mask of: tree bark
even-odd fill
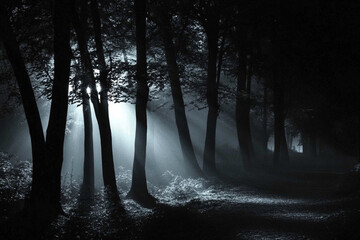
[[[290,133],[288,133],[287,136],[288,149],[291,151],[293,148],[292,149],[293,141],[293,135]]]
[[[48,181],[45,172],[44,166],[46,161],[45,140],[39,112],[29,76],[16,39],[15,35],[12,30],[10,22],[5,11],[5,7],[0,2],[0,35],[3,42],[9,60],[14,72],[16,80],[18,84],[20,93],[23,101],[23,105],[25,113],[30,134],[32,153],[33,170],[32,175],[32,180],[30,198],[26,199],[26,204],[27,208],[34,208],[36,214],[38,207],[43,206],[45,208],[50,205],[49,203],[43,204],[40,201],[48,199],[48,192],[42,187],[43,183]],[[24,209],[28,211],[33,209]],[[38,206],[36,210],[34,206]]]
[[[242,62],[245,61],[245,57],[240,57],[241,59],[239,65],[239,71],[237,83],[236,111],[236,123],[238,139],[241,154],[243,163],[245,168],[249,168],[251,165],[251,161],[250,156],[251,152],[250,141],[250,131],[249,126],[250,128],[249,118],[248,95],[246,91],[246,64]]]
[[[205,143],[203,159],[203,170],[205,174],[212,175],[216,174],[215,152],[216,140],[216,126],[219,107],[218,104],[218,99],[217,74],[217,56],[218,48],[219,26],[219,20],[218,16],[214,16],[210,14],[208,19],[207,26],[205,26],[205,30],[207,37],[208,56],[207,79],[207,88],[206,97],[209,110],[208,109],[207,125]]]
[[[315,158],[317,155],[317,146],[316,131],[308,131],[310,132],[303,133],[303,154],[307,157],[311,158]]]
[[[238,27],[238,65],[237,91],[236,104],[236,123],[239,146],[244,168],[247,169],[252,166],[252,158],[253,152],[251,136],[250,125],[250,102],[251,82],[250,63],[248,66],[247,55],[247,50],[245,40],[243,34],[240,27]]]
[[[357,119],[357,135],[356,133],[357,137],[357,145],[358,157],[358,161],[360,164],[360,117],[358,114]]]
[[[197,161],[191,138],[187,120],[186,115],[184,102],[181,88],[178,65],[176,59],[176,50],[173,41],[173,32],[171,28],[169,16],[165,13],[166,9],[160,9],[156,12],[159,14],[159,26],[162,33],[162,37],[163,39],[169,77],[170,79],[171,91],[174,104],[175,118],[181,147],[185,165],[186,163],[186,170],[188,170],[184,172],[193,177],[197,177],[203,175]]]
[[[137,83],[136,104],[136,122],[135,145],[135,149],[133,166],[132,183],[131,188],[128,194],[128,197],[132,198],[145,206],[154,200],[148,192],[145,171],[146,152],[147,132],[147,115],[146,110],[149,93],[149,89],[147,83],[147,74],[146,51],[146,0],[135,0],[135,10],[136,32],[136,55],[137,59],[136,66],[136,79]]]
[[[312,158],[316,158],[317,154],[317,136],[316,131],[312,131],[309,135],[310,139],[309,137],[310,151],[310,155]]]
[[[263,138],[262,145],[263,151],[266,155],[267,151],[268,136],[267,129],[267,116],[268,98],[268,90],[266,82],[264,83],[263,104]]]
[[[83,8],[85,7],[81,5],[82,11],[82,18],[79,18],[75,7],[72,10],[72,21],[77,37],[78,42],[78,46],[80,51],[82,70],[84,74],[81,85],[82,103],[84,127],[84,158],[83,177],[83,181],[80,194],[80,199],[85,200],[92,200],[94,193],[94,161],[93,138],[93,131],[90,102],[88,93],[86,88],[91,86],[91,82],[95,81],[92,71],[92,66],[90,56],[88,51],[87,46],[88,39],[84,24],[86,18],[84,16],[86,12]]]
[[[61,209],[60,201],[61,191],[61,171],[63,160],[63,149],[67,116],[68,104],[68,92],[70,69],[71,54],[70,41],[70,18],[69,14],[70,10],[70,1],[56,0],[54,10],[54,77],[52,93],[52,98],[49,121],[46,137],[46,149],[48,153],[47,155],[48,171],[51,177],[49,189],[51,198],[54,200],[54,206]]]
[[[101,139],[101,145],[103,173],[104,185],[110,189],[117,196],[117,190],[115,172],[113,158],[112,141],[112,137],[109,117],[108,106],[108,87],[109,89],[108,75],[109,71],[106,66],[105,57],[103,48],[103,44],[101,36],[101,26],[100,17],[98,9],[98,2],[95,0],[91,0],[91,6],[93,22],[95,37],[95,44],[100,70],[100,83],[101,87],[100,96],[100,114],[101,124],[99,124],[100,135]]]
[[[93,137],[93,128],[92,123],[91,108],[89,98],[86,91],[86,87],[82,85],[82,102],[84,125],[84,156],[83,177],[83,181],[80,194],[80,199],[85,200],[89,200],[93,199],[94,195],[94,160]]]
[[[68,102],[68,88],[70,69],[70,60],[71,52],[69,42],[70,41],[68,8],[70,3],[67,1],[55,1],[53,24],[54,22],[54,64],[55,68],[50,115],[46,138],[45,141],[38,109],[36,103],[30,80],[15,37],[11,29],[9,20],[7,18],[3,6],[1,6],[1,26],[2,38],[17,80],[22,97],[29,128],[32,145],[33,157],[33,175],[32,188],[30,198],[26,200],[25,206],[25,210],[33,216],[42,217],[52,217],[62,212],[60,201],[61,189],[61,171],[63,159],[63,148]]]
[[[288,151],[285,134],[285,126],[284,103],[284,83],[283,76],[280,76],[279,72],[279,68],[278,64],[274,64],[273,69],[273,73],[274,95],[274,116],[275,120],[274,125],[274,146],[275,144],[274,151],[274,165],[277,165],[289,162],[289,156]]]

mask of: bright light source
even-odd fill
[[[98,82],[96,85],[97,92],[100,92],[101,90],[101,86]]]
[[[91,89],[92,88],[88,87],[87,86],[86,91],[90,96],[91,92]]]

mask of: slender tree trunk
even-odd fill
[[[93,85],[89,82],[95,81],[93,75],[92,71],[92,66],[90,56],[87,47],[87,43],[88,39],[84,24],[86,20],[86,12],[83,8],[87,6],[81,6],[82,18],[80,19],[78,15],[75,7],[73,7],[72,12],[72,22],[77,36],[78,42],[78,46],[80,51],[81,59],[82,70],[84,74],[82,81],[81,87],[83,116],[84,126],[84,158],[83,177],[83,181],[80,194],[80,199],[85,200],[89,200],[93,198],[94,190],[94,161],[93,138],[93,130],[91,113],[91,109],[89,97],[87,91],[87,87]]]
[[[273,92],[274,123],[274,155],[273,159],[274,165],[277,165],[289,162],[289,157],[285,134],[285,125],[284,102],[284,78],[281,71],[283,66],[284,66],[281,54],[281,37],[278,31],[278,22],[275,17],[272,21],[272,27],[271,38],[273,55],[272,72],[273,88]]]
[[[303,134],[303,154],[307,157],[311,158],[315,158],[317,154],[317,147],[316,140],[317,142],[316,136],[316,132],[311,130]]]
[[[248,61],[247,68],[247,79],[246,88],[247,94],[246,107],[246,133],[248,145],[248,149],[250,162],[252,162],[254,157],[253,142],[252,143],[251,130],[250,112],[251,108],[251,95],[252,75],[253,75],[252,68],[252,62],[251,57]]]
[[[61,171],[63,160],[63,149],[67,116],[68,104],[68,92],[70,69],[71,54],[70,43],[70,14],[70,1],[57,0],[55,1],[54,22],[54,77],[52,93],[52,98],[49,121],[46,137],[46,141],[48,164],[49,173],[51,177],[50,183],[52,181],[50,190],[55,207],[61,209],[60,201],[61,191]]]
[[[91,0],[91,6],[94,29],[95,37],[95,44],[100,70],[100,83],[101,87],[100,96],[100,115],[101,123],[99,126],[101,141],[101,145],[103,173],[104,185],[110,189],[113,193],[117,194],[116,179],[113,159],[112,140],[110,123],[108,109],[108,93],[109,83],[107,78],[109,71],[106,66],[103,45],[101,37],[101,25],[99,13],[98,8],[98,2],[95,0]]]
[[[274,138],[275,142],[274,155],[274,164],[277,165],[288,162],[289,160],[288,150],[286,141],[285,132],[285,126],[284,103],[284,86],[283,77],[279,73],[279,66],[276,64],[274,64],[273,69],[274,96],[274,115],[275,119],[274,128]]]
[[[303,152],[302,152],[304,156],[305,156],[309,155],[309,137],[304,133],[306,132],[302,132],[301,135],[301,141],[303,148]]]
[[[238,139],[241,155],[245,170],[251,167],[252,163],[251,159],[253,150],[252,149],[252,145],[250,127],[250,89],[251,91],[250,84],[251,86],[250,78],[252,78],[248,76],[247,61],[245,42],[244,40],[240,40],[238,48],[239,48],[238,56],[239,60],[239,66],[237,82],[236,112],[236,123]],[[239,38],[242,39],[241,35]]]
[[[293,144],[293,136],[290,132],[289,134],[288,132],[287,137],[288,135],[287,140],[288,144],[288,148],[290,151],[294,148],[292,146]]]
[[[207,41],[208,51],[208,58],[207,81],[207,90],[206,97],[209,110],[208,109],[207,125],[205,143],[203,161],[203,170],[205,174],[211,175],[216,174],[215,154],[216,138],[216,126],[219,107],[218,105],[218,101],[217,74],[217,67],[216,69],[217,61],[218,44],[219,26],[219,21],[218,17],[214,16],[210,16],[208,20],[208,25],[206,28]]]
[[[160,27],[164,44],[165,53],[170,81],[172,96],[174,104],[175,118],[179,136],[180,143],[186,168],[185,173],[187,172],[189,175],[194,177],[203,175],[197,161],[191,139],[187,120],[185,111],[185,107],[180,83],[179,74],[179,70],[178,65],[176,61],[176,52],[172,37],[173,37],[173,32],[171,28],[169,17],[168,17],[166,12],[164,12],[165,8],[158,11],[160,16]]]
[[[264,83],[263,104],[263,138],[262,147],[265,154],[267,153],[268,136],[267,131],[267,120],[268,122],[267,116],[268,98],[268,90],[267,85],[268,84]]]
[[[146,0],[135,0],[135,9],[136,31],[136,54],[137,58],[136,69],[137,91],[136,96],[136,123],[135,146],[132,181],[131,189],[128,194],[128,197],[132,198],[142,204],[146,205],[154,199],[148,193],[145,170],[146,151],[147,133],[147,117],[146,110],[149,93],[149,89],[147,83],[147,74],[146,51]]]
[[[82,100],[83,104],[82,106],[83,110],[84,128],[84,157],[83,178],[83,182],[81,188],[80,198],[84,200],[89,200],[93,198],[94,194],[94,160],[93,137],[93,131],[91,111],[90,101],[86,91],[86,87],[82,85]]]
[[[316,158],[317,154],[317,136],[316,131],[312,131],[309,135],[309,139],[310,151],[310,155],[312,158]]]
[[[220,81],[221,77],[222,66],[224,53],[225,53],[225,40],[226,42],[227,28],[223,33],[222,35],[220,47],[219,52],[218,50],[219,54],[217,68],[217,88],[219,88]]]
[[[358,152],[358,161],[360,164],[360,117],[358,114],[357,121],[357,144],[358,150],[357,148]]]
[[[123,47],[122,52],[122,53],[124,60],[125,63],[128,64],[128,59],[127,54],[125,49]]]
[[[26,203],[25,206],[30,209],[24,209],[27,211],[34,209],[34,213],[42,205],[45,209],[50,203],[43,204],[42,202],[48,199],[46,190],[42,186],[44,182],[48,181],[43,168],[46,160],[45,151],[45,140],[40,116],[30,79],[15,36],[11,28],[11,24],[5,11],[5,7],[0,2],[0,35],[3,42],[9,60],[16,78],[21,96],[23,100],[23,104],[26,117],[30,134],[32,151],[32,160],[33,164],[32,181],[30,198],[26,199]]]

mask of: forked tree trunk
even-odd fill
[[[85,68],[86,78],[89,86],[91,89],[91,95],[90,99],[93,104],[95,113],[97,120],[100,134],[103,177],[104,185],[112,192],[114,197],[118,196],[117,191],[113,157],[111,131],[108,110],[108,102],[107,93],[108,89],[107,78],[108,71],[106,67],[104,54],[101,37],[101,28],[100,17],[98,11],[97,1],[91,1],[92,16],[94,27],[96,48],[100,67],[100,82],[101,86],[100,99],[99,101],[99,94],[96,87],[94,74],[90,56],[87,45],[88,40],[84,31],[84,24],[78,19],[75,8],[73,11],[73,23],[78,39],[79,48],[81,56],[81,60]]]
[[[23,60],[14,34],[9,21],[4,10],[4,6],[1,6],[1,13],[0,28],[1,34],[8,56],[16,77],[22,97],[29,128],[32,145],[33,157],[33,175],[32,188],[30,198],[26,200],[25,207],[25,211],[35,217],[52,217],[62,212],[60,201],[61,191],[61,171],[63,159],[63,149],[68,103],[68,90],[70,67],[71,52],[69,43],[70,37],[69,27],[70,19],[68,14],[70,5],[69,1],[55,1],[53,22],[54,24],[54,77],[52,95],[52,99],[49,122],[45,141],[38,109],[32,88],[30,79]]]

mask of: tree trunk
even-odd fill
[[[217,62],[218,42],[219,28],[219,21],[218,17],[214,16],[209,16],[208,23],[206,28],[208,55],[207,83],[207,90],[206,97],[209,110],[208,109],[207,125],[205,143],[203,159],[203,170],[205,174],[211,175],[216,174],[215,154],[216,138],[216,125],[219,107],[218,104],[218,90],[216,78],[217,78],[217,72],[216,68]]]
[[[85,84],[82,88],[82,100],[83,104],[82,106],[83,110],[84,128],[84,158],[83,177],[83,181],[80,194],[80,199],[85,200],[89,200],[93,199],[94,195],[94,160],[93,137],[93,128],[92,123],[91,108],[89,98],[86,91],[86,87]]]
[[[357,135],[356,133],[357,137],[357,146],[358,150],[357,148],[358,152],[358,161],[360,164],[360,117],[358,114],[357,121]]]
[[[146,51],[146,0],[135,0],[135,9],[136,31],[136,54],[137,58],[136,67],[136,79],[137,83],[136,104],[136,123],[135,146],[132,180],[131,188],[127,196],[146,206],[155,199],[153,199],[148,192],[145,171],[146,150],[147,134],[147,115],[146,110],[149,92],[149,89],[147,83],[147,74]]]
[[[110,123],[108,109],[108,91],[109,85],[107,77],[109,71],[106,66],[103,45],[101,37],[101,26],[100,17],[98,9],[98,2],[95,0],[91,0],[91,6],[93,22],[95,37],[95,44],[100,70],[100,83],[101,87],[100,96],[100,113],[99,119],[101,120],[99,126],[101,142],[102,161],[104,185],[116,195],[117,195],[117,190],[115,172],[113,159],[112,140]]]
[[[70,18],[69,13],[71,9],[69,8],[70,4],[69,1],[55,0],[54,23],[54,77],[52,93],[52,98],[49,121],[46,137],[46,141],[49,175],[52,176],[50,181],[51,185],[49,190],[54,201],[54,206],[61,209],[60,203],[61,187],[61,171],[63,160],[63,149],[67,116],[68,104],[68,92],[70,69],[71,54],[70,41]]]
[[[252,163],[251,159],[253,150],[252,149],[252,145],[250,127],[250,89],[251,82],[250,80],[251,76],[249,76],[247,66],[247,60],[245,42],[240,40],[238,48],[239,68],[238,72],[237,85],[236,110],[236,123],[238,139],[240,151],[242,158],[243,163],[245,170],[251,167]],[[238,37],[241,39],[242,36]],[[240,35],[241,33],[237,33]]]
[[[293,149],[292,144],[293,146],[293,135],[290,133],[287,134],[288,149],[291,151]]]
[[[285,126],[284,103],[284,84],[283,77],[279,73],[279,66],[276,64],[274,64],[273,69],[273,73],[274,95],[274,116],[275,120],[274,125],[274,139],[275,143],[274,152],[274,164],[277,165],[289,162],[289,158],[288,151],[285,134]]]
[[[85,95],[86,88],[89,86],[91,90],[90,98],[93,105],[99,129],[100,135],[101,145],[102,165],[104,186],[109,190],[111,200],[116,204],[120,201],[116,185],[116,180],[113,159],[112,144],[111,131],[108,110],[107,92],[108,90],[107,77],[108,71],[106,68],[105,59],[102,44],[100,19],[97,6],[97,1],[92,1],[91,5],[95,36],[95,42],[100,68],[100,82],[101,86],[100,99],[99,101],[99,94],[96,88],[95,78],[90,56],[87,45],[88,38],[84,30],[85,26],[84,20],[80,21],[75,8],[73,11],[73,24],[78,38],[78,42],[81,58],[85,73],[83,92]],[[93,165],[90,161],[87,165],[90,169],[84,169],[84,172],[93,173]],[[89,183],[93,185],[92,182],[93,177],[89,175]],[[86,3],[83,3],[82,8],[85,8]],[[91,185],[90,190],[90,194],[93,187]]]
[[[2,38],[11,64],[18,82],[23,101],[24,108],[28,123],[32,145],[33,157],[33,175],[32,188],[30,197],[25,204],[25,210],[33,216],[44,217],[52,217],[62,212],[60,201],[61,189],[61,171],[63,159],[63,149],[68,103],[68,90],[70,67],[71,52],[69,42],[70,40],[68,8],[70,4],[68,1],[55,1],[53,22],[54,24],[54,77],[52,95],[52,99],[49,122],[45,141],[38,109],[36,103],[30,80],[15,37],[11,29],[9,20],[6,18],[5,8],[1,6],[1,21],[0,29]]]
[[[249,154],[249,158],[250,162],[252,162],[254,157],[253,142],[252,143],[251,130],[250,112],[251,108],[251,95],[252,75],[253,75],[252,68],[253,67],[252,65],[251,58],[249,58],[247,66],[247,79],[246,88],[247,94],[246,107],[246,130],[247,142],[247,146]]]
[[[73,7],[72,12],[72,21],[77,37],[78,43],[81,59],[82,70],[84,74],[82,81],[81,87],[84,128],[84,158],[83,177],[83,181],[80,194],[80,199],[85,200],[89,200],[93,198],[94,190],[94,161],[93,138],[93,130],[91,113],[91,109],[89,97],[87,91],[87,87],[92,86],[91,82],[95,82],[95,80],[92,71],[92,66],[90,56],[88,51],[87,46],[88,39],[84,24],[86,20],[84,16],[87,12],[83,9],[86,6],[81,6],[82,14],[81,20],[78,15],[75,7]]]
[[[267,116],[268,98],[268,89],[266,83],[264,83],[263,104],[263,138],[262,145],[263,151],[266,155],[267,151],[268,138],[267,127]]]
[[[41,203],[47,199],[48,199],[46,190],[43,187],[43,183],[48,181],[45,174],[46,170],[44,167],[46,159],[45,144],[45,140],[41,120],[36,101],[29,76],[15,36],[11,28],[11,24],[5,11],[5,7],[0,2],[0,35],[3,42],[9,60],[14,72],[15,76],[23,102],[24,109],[30,134],[32,151],[32,160],[33,164],[32,179],[30,198],[26,199],[26,211],[34,210],[34,213],[37,214],[37,211],[42,205],[44,209],[51,204],[48,203]],[[44,213],[48,210],[47,208]]]
[[[314,131],[308,131],[310,132],[303,133],[303,154],[307,157],[311,158],[315,158],[317,154],[317,146],[316,142],[317,142],[316,136],[316,132]]]
[[[317,154],[317,136],[316,131],[312,131],[309,135],[310,152],[310,156],[313,158],[316,158]]]
[[[241,154],[243,163],[245,168],[247,168],[251,167],[251,157],[250,159],[251,152],[250,142],[249,119],[249,114],[248,109],[247,96],[243,96],[247,93],[243,93],[245,92],[241,90],[241,84],[242,86],[241,80],[239,75],[238,80],[237,88],[236,109],[236,123],[238,139]]]
[[[175,47],[173,41],[173,32],[171,28],[169,17],[164,10],[166,9],[159,9],[158,13],[159,13],[160,22],[159,24],[162,34],[164,45],[169,77],[170,79],[171,91],[174,104],[175,118],[179,136],[180,143],[183,155],[184,160],[186,167],[184,172],[191,176],[195,177],[203,175],[197,161],[191,139],[187,120],[185,111],[185,107],[180,83],[179,74],[179,70],[178,65],[176,61],[176,52]]]
[[[356,135],[357,139],[357,147],[358,161],[360,164],[360,118],[358,115],[357,120],[357,131]]]

